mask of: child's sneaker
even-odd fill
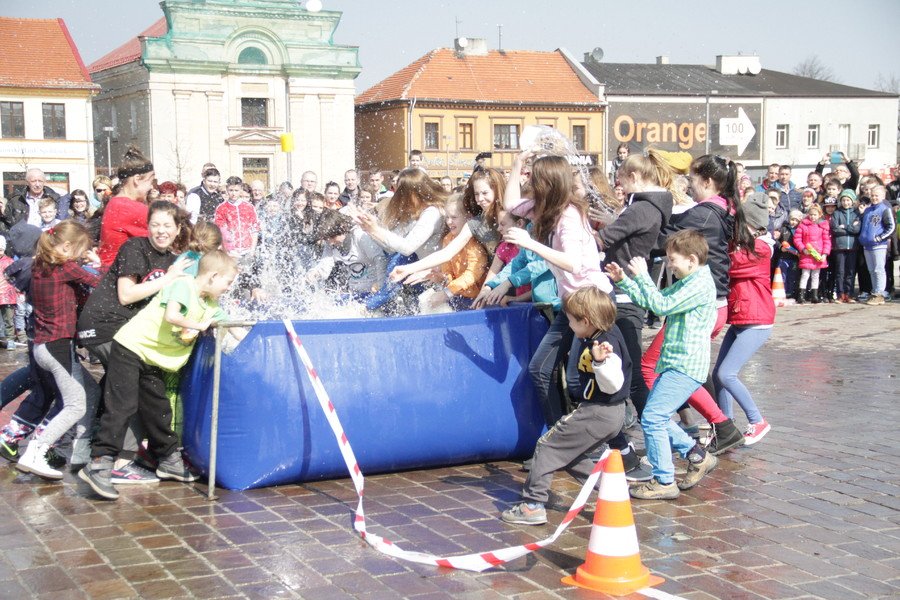
[[[14,440],[8,440],[4,437],[0,436],[0,456],[10,462],[15,463],[19,460],[19,453],[18,442]]]
[[[173,480],[184,482],[192,482],[197,480],[197,476],[193,473],[185,466],[182,458],[180,452],[176,451],[170,455],[160,460],[156,470],[156,474],[160,479]]]
[[[749,424],[744,435],[745,445],[752,445],[760,441],[771,429],[771,427],[765,419],[759,423],[753,424]]]
[[[111,483],[119,485],[152,484],[159,483],[160,480],[155,473],[139,465],[134,461],[131,461],[120,468],[113,468],[111,472]]]
[[[643,458],[639,456],[630,443],[631,451],[627,454],[622,454],[623,466],[625,470],[626,480],[630,482],[642,482],[649,481],[652,477],[649,462],[645,457]]]
[[[25,451],[19,459],[16,465],[16,469],[25,473],[31,473],[47,479],[60,480],[63,478],[63,474],[49,465],[47,459],[47,453],[50,448],[48,444],[44,443],[40,443],[32,441],[27,447]]]
[[[733,419],[728,419],[720,423],[713,424],[713,438],[707,447],[707,451],[715,456],[717,456],[731,449],[744,444],[744,437],[734,424]]]
[[[539,503],[533,503],[521,502],[502,512],[501,518],[505,523],[532,525],[542,525],[547,523],[547,517],[546,510],[543,504]]]
[[[697,447],[688,454],[688,464],[687,471],[684,477],[676,486],[681,490],[687,490],[696,486],[705,475],[717,467],[718,459],[709,452]]]
[[[86,482],[97,494],[106,499],[115,500],[119,498],[119,493],[113,485],[111,481],[111,473],[114,463],[113,457],[108,456],[94,458],[91,462],[78,472],[79,478]]]
[[[660,483],[655,477],[649,481],[636,486],[632,486],[629,490],[631,497],[639,499],[663,500],[676,499],[680,494],[679,488],[674,482],[667,484]]]

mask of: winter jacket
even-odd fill
[[[785,190],[781,183],[776,181],[771,187],[779,191],[781,195],[779,201],[779,205],[785,214],[789,214],[791,210],[799,209],[801,208],[802,198],[801,192],[795,187],[793,183],[789,183],[788,189]]]
[[[777,205],[774,212],[769,214],[767,232],[774,237],[774,231],[780,231],[782,227],[787,221],[787,214],[780,205]]]
[[[0,231],[4,232],[8,231],[20,221],[27,220],[29,213],[29,207],[25,199],[27,192],[12,196],[8,201],[4,211],[0,217]],[[59,194],[45,185],[41,198],[52,198],[59,201]]]
[[[779,240],[779,244],[775,248],[780,260],[785,258],[789,258],[798,261],[799,259],[799,251],[793,246],[793,239],[796,228],[791,228],[788,222],[781,227],[781,235]]]
[[[831,228],[833,240],[833,249],[837,251],[847,251],[852,250],[856,247],[861,225],[861,216],[859,212],[856,208],[851,207],[846,209],[842,208],[838,208],[832,216],[831,223]]]
[[[762,325],[772,325],[775,319],[775,307],[771,292],[770,265],[774,241],[770,236],[766,235],[755,239],[755,253],[744,250],[734,250],[730,253],[731,263],[729,274],[731,288],[728,296],[727,323],[739,326]]]
[[[615,262],[620,265],[626,265],[634,257],[648,258],[659,236],[660,231],[669,221],[672,215],[673,200],[671,193],[664,191],[636,192],[632,197],[632,202],[615,220],[600,231],[599,235],[605,255],[604,264]],[[621,290],[616,290],[616,294],[622,294]]]
[[[859,242],[865,250],[870,250],[888,247],[888,238],[894,233],[895,224],[891,206],[883,201],[878,204],[869,206],[862,215]]]
[[[794,246],[800,253],[799,268],[804,269],[821,269],[828,267],[827,256],[831,251],[831,240],[830,227],[827,221],[814,222],[808,218],[804,218],[795,230],[793,240]],[[808,243],[823,257],[820,261],[815,260],[811,254],[806,252]]]
[[[683,229],[693,229],[701,233],[708,242],[709,248],[707,263],[710,269],[715,284],[717,298],[726,298],[729,292],[728,273],[730,262],[728,254],[728,245],[733,233],[734,220],[727,210],[721,206],[713,199],[707,199],[681,214],[673,215],[669,223],[661,230],[657,245],[657,250],[664,254],[665,242],[667,236]]]

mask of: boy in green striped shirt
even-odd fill
[[[648,458],[651,464],[653,477],[650,481],[631,488],[631,497],[647,499],[675,499],[681,491],[692,488],[717,465],[717,459],[706,451],[671,420],[673,414],[707,378],[710,362],[710,335],[716,320],[716,288],[707,264],[708,244],[699,231],[683,230],[668,237],[665,248],[669,266],[679,281],[662,291],[658,290],[648,275],[646,261],[642,258],[632,258],[628,266],[633,278],[629,278],[618,264],[610,263],[607,267],[608,274],[635,304],[667,319],[660,359],[656,367],[657,377],[649,395],[641,418]],[[688,459],[689,466],[685,478],[675,484],[672,448]]]

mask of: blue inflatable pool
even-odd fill
[[[531,304],[512,307],[406,318],[299,321],[293,323],[338,413],[364,474],[530,456],[545,424],[527,370],[528,361],[547,329],[547,321]],[[337,443],[280,321],[259,322],[232,354],[222,356],[217,469],[217,484],[229,489],[243,489],[347,476]],[[214,339],[205,336],[198,344],[181,384],[184,401],[184,444],[194,464],[208,474],[214,350]]]

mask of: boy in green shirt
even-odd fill
[[[608,274],[635,304],[667,319],[660,359],[656,367],[657,377],[649,395],[641,418],[648,458],[651,464],[653,477],[649,482],[631,488],[631,497],[647,499],[675,499],[681,491],[692,488],[717,465],[717,459],[707,452],[671,420],[672,415],[707,378],[710,361],[710,335],[716,320],[716,288],[707,264],[708,244],[699,231],[683,230],[667,238],[666,251],[669,267],[678,279],[676,283],[660,292],[647,274],[646,261],[642,258],[632,259],[628,266],[635,279],[628,278],[619,264],[611,263],[607,266]],[[689,465],[684,479],[675,485],[672,448],[688,459]]]
[[[109,360],[105,390],[106,410],[101,418],[99,430],[92,444],[92,462],[79,472],[79,477],[88,483],[97,494],[108,499],[118,499],[118,493],[110,480],[114,459],[121,449],[128,421],[135,413],[140,412],[151,450],[159,460],[156,473],[159,478],[190,482],[196,478],[185,466],[177,449],[178,437],[171,428],[172,416],[170,403],[166,395],[164,372],[176,372],[187,362],[198,334],[214,322],[227,318],[218,304],[218,299],[231,285],[237,274],[237,263],[223,251],[215,250],[201,257],[196,278],[182,276],[163,288],[151,302],[118,331],[114,338]]]

